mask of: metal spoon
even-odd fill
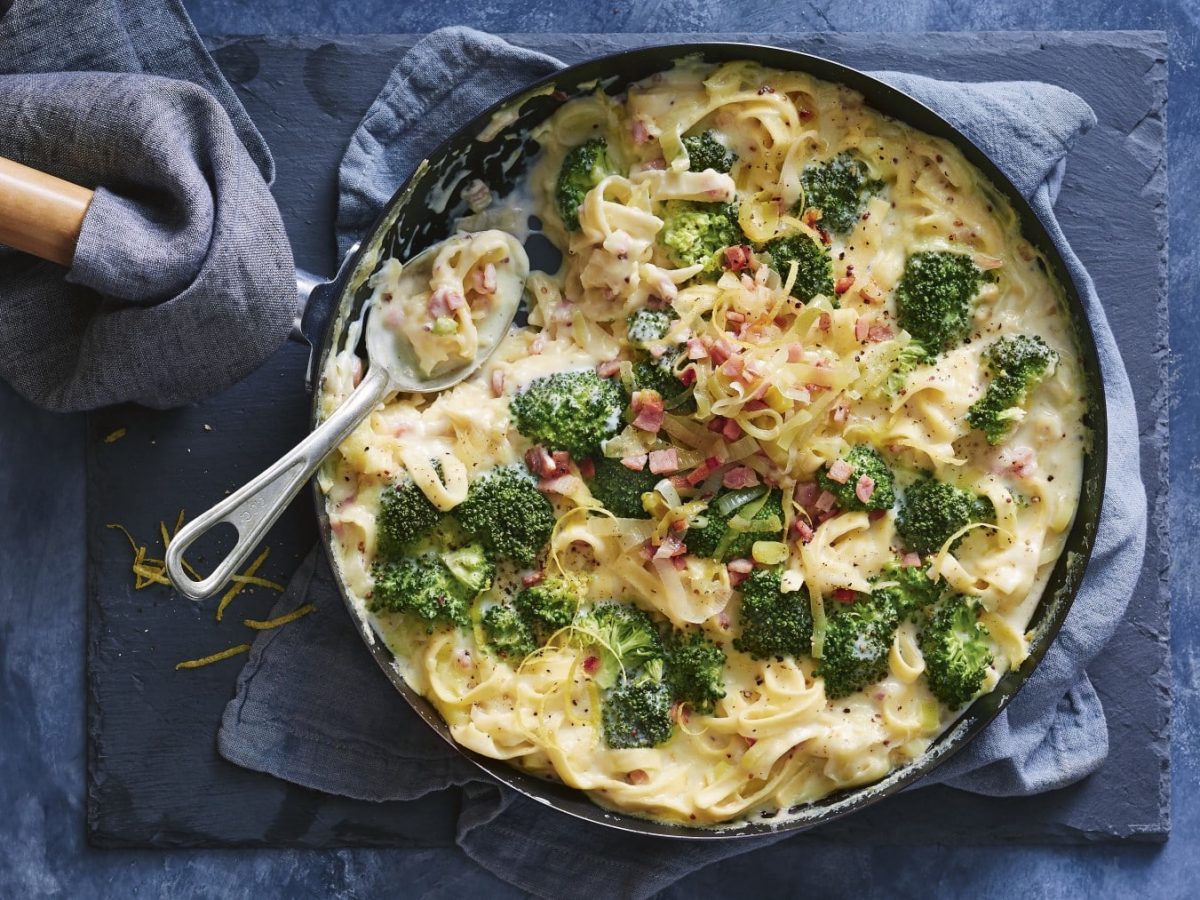
[[[428,372],[421,368],[408,339],[388,325],[397,319],[374,304],[368,312],[365,333],[369,364],[365,377],[340,406],[299,444],[253,480],[183,527],[170,543],[165,556],[167,573],[176,590],[195,601],[205,599],[220,591],[322,462],[378,405],[394,392],[430,393],[445,390],[469,376],[487,360],[506,335],[520,303],[530,264],[521,243],[505,232],[491,231],[458,235],[425,250],[404,264],[399,289],[390,300],[377,295],[369,302],[398,303],[408,289],[428,291],[438,261],[444,252],[466,247],[469,242],[482,239],[503,240],[508,246],[507,258],[496,266],[496,286],[488,314],[476,324],[479,338],[477,355],[467,361],[444,361]],[[185,572],[183,556],[190,544],[221,522],[233,525],[239,535],[232,549],[207,578],[194,580]]]

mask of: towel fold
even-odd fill
[[[70,270],[0,247],[0,375],[31,401],[53,410],[74,411],[130,400],[161,409],[201,399],[239,380],[263,362],[285,341],[297,311],[294,264],[280,215],[268,186],[274,171],[269,149],[203,46],[178,1],[150,4],[121,0],[85,0],[63,5],[20,0],[0,20],[0,155],[95,189]]]

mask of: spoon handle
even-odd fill
[[[165,556],[167,574],[178,592],[193,600],[207,599],[221,590],[251,553],[303,485],[314,473],[322,462],[386,396],[391,381],[382,366],[369,367],[364,379],[337,409],[299,444],[258,476],[182,528],[170,543]],[[192,579],[185,570],[183,556],[189,546],[202,535],[221,523],[228,523],[237,530],[237,539],[233,547],[209,575],[201,580]]]

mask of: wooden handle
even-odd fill
[[[93,191],[4,158],[0,156],[0,243],[67,267],[71,266],[83,220],[93,196]]]

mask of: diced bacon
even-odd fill
[[[471,671],[474,667],[473,660],[470,651],[463,648],[461,648],[455,651],[454,658],[455,665],[462,671],[467,672]]]
[[[725,314],[726,321],[732,323],[739,324],[745,321],[745,315],[739,312],[733,310],[729,310]]]
[[[817,484],[812,482],[802,482],[797,484],[794,490],[794,498],[796,503],[801,507],[806,509],[813,506],[819,494],[819,488]]]
[[[1026,446],[1019,446],[1010,449],[1006,448],[999,456],[1000,461],[1005,470],[1020,477],[1025,477],[1033,474],[1037,469],[1037,465],[1034,450]]]
[[[542,478],[550,478],[560,474],[554,457],[548,450],[541,446],[534,446],[527,451],[524,458],[527,468],[533,473]]]
[[[680,372],[678,378],[681,384],[687,387],[693,385],[697,379],[697,372],[694,366],[689,366]]]
[[[732,378],[736,378],[744,372],[745,364],[745,359],[740,355],[734,355],[727,359],[721,366],[722,373]]]
[[[762,399],[755,398],[747,401],[743,407],[747,412],[756,412],[768,408],[768,404]]]
[[[843,459],[838,459],[830,466],[827,477],[832,481],[842,484],[846,484],[853,472],[853,467]]]
[[[578,468],[581,476],[586,479],[592,479],[595,475],[595,463],[591,458],[582,459],[578,464]]]
[[[758,741],[758,739],[753,737],[745,737],[744,739],[746,743],[748,749],[753,747]],[[804,113],[805,111],[801,110],[802,118],[805,118]],[[807,117],[811,117],[812,113],[809,113]]]
[[[633,393],[631,404],[634,415],[633,426],[650,433],[657,433],[663,425],[665,414],[663,399],[657,391],[651,390],[640,390]]]
[[[736,466],[729,469],[723,476],[722,485],[728,489],[736,489],[756,486],[760,483],[757,473],[752,469],[746,466]]]
[[[815,228],[818,222],[822,217],[822,211],[818,208],[810,207],[804,211],[802,219],[807,226]]]
[[[855,491],[855,495],[859,501],[865,504],[869,502],[875,490],[875,480],[863,473],[859,478],[856,484]]]
[[[921,565],[921,559],[920,555],[914,552],[909,552],[904,554],[900,561],[903,567],[916,567]]]
[[[857,598],[857,593],[851,589],[843,588],[835,588],[832,593],[834,599],[843,603],[853,603]]]
[[[644,121],[639,118],[635,118],[631,125],[631,135],[634,143],[639,145],[648,142],[651,138],[650,133]]]
[[[687,531],[688,527],[688,522],[686,518],[677,518],[672,521],[669,526],[670,530],[679,533],[683,533]]]
[[[609,378],[619,374],[621,367],[621,360],[615,359],[601,362],[597,367],[597,374],[603,378]]]
[[[819,319],[818,326],[821,331],[827,332],[830,330],[832,323],[832,319],[829,313],[822,312]]]
[[[677,471],[679,467],[678,450],[673,447],[667,449],[651,451],[648,455],[649,469],[654,474],[668,474]]]
[[[870,320],[863,316],[859,316],[856,320],[854,329],[855,339],[860,342],[866,341],[870,328]]]
[[[751,250],[749,246],[743,245],[739,245],[726,248],[724,252],[724,260],[725,268],[735,272],[739,272],[748,267],[751,262]]]
[[[650,355],[655,359],[661,359],[666,353],[668,349],[667,345],[663,344],[654,344],[649,349]]]
[[[836,503],[836,496],[827,491],[822,491],[816,500],[814,505],[816,509],[822,512],[828,512],[832,510]]]
[[[743,288],[752,292],[757,289],[756,281],[747,273],[743,272],[740,277],[740,282]]]
[[[717,620],[718,626],[723,630],[728,631],[731,626],[731,620],[728,614],[723,611],[717,615]]]
[[[872,522],[878,521],[885,516],[887,511],[883,509],[873,509],[868,511],[868,520]]]
[[[497,369],[492,372],[490,381],[493,394],[497,397],[503,396],[505,381],[505,375],[503,371]]]
[[[730,572],[735,572],[741,574],[748,574],[752,572],[754,568],[754,563],[752,559],[746,558],[739,558],[731,560],[727,563],[727,567]]]
[[[699,465],[692,470],[686,477],[687,485],[693,487],[698,485],[708,478],[721,464],[721,460],[718,457],[712,456],[706,459]]]
[[[687,358],[690,360],[700,360],[708,357],[709,352],[701,340],[692,337],[687,343]]]
[[[538,489],[544,492],[565,495],[570,495],[579,489],[582,485],[581,479],[577,476],[569,474],[538,482]]]
[[[723,338],[714,342],[709,349],[709,353],[715,364],[721,365],[736,353],[736,349]]]
[[[867,337],[868,341],[875,343],[880,343],[891,339],[895,336],[889,325],[880,323],[873,323],[869,328]]]
[[[472,271],[472,278],[474,290],[479,294],[484,295],[489,295],[494,294],[497,288],[497,275],[495,265],[489,262],[482,270],[477,268]]]
[[[529,572],[522,576],[522,585],[525,587],[530,587],[540,583],[544,580],[545,576],[543,571]]]
[[[639,455],[633,455],[622,457],[620,461],[623,466],[633,471],[644,471],[648,460],[648,454],[641,454]]]
[[[672,475],[669,480],[672,485],[678,491],[686,490],[689,486],[685,475],[676,475]]]
[[[845,422],[849,411],[848,407],[843,403],[838,403],[831,409],[830,416],[833,422],[840,424]]]
[[[719,416],[715,416],[707,422],[706,428],[711,432],[718,433],[722,432],[727,421],[725,417]]]
[[[855,282],[855,278],[851,275],[847,275],[838,279],[834,286],[835,294],[842,295],[849,291]]]
[[[440,287],[432,292],[427,302],[427,311],[434,319],[448,316],[451,311],[462,308],[467,304],[461,294],[447,287]]]
[[[626,774],[626,781],[632,785],[641,785],[649,782],[649,775],[642,769],[634,769]]]
[[[686,547],[682,541],[677,537],[670,534],[666,534],[654,553],[654,558],[659,559],[664,559],[678,557],[685,555],[687,551]]]
[[[739,424],[734,419],[727,419],[722,429],[722,433],[725,438],[730,441],[735,441],[741,438],[744,432]]]
[[[599,657],[594,655],[589,655],[583,660],[582,667],[585,673],[590,676],[594,675],[600,670],[601,661]]]
[[[814,537],[814,532],[809,523],[799,517],[792,522],[792,529],[795,533],[796,537],[803,543],[807,544]]]
[[[793,342],[788,345],[787,352],[787,361],[790,363],[797,363],[802,361],[804,356],[804,350],[803,345],[799,342]]]

